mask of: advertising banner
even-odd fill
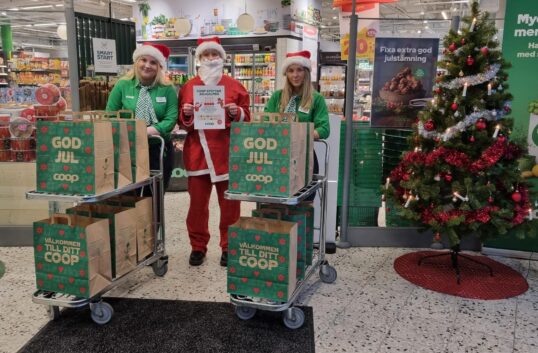
[[[371,62],[373,62],[374,56],[374,51],[375,37],[379,30],[379,21],[370,19],[380,17],[378,4],[370,4],[370,6],[361,7],[357,6],[358,22],[357,36],[356,55],[356,59],[367,59]],[[341,52],[341,60],[348,60],[349,44],[349,40],[350,20],[351,12],[346,12],[340,11],[339,16]],[[361,19],[361,17],[367,18],[369,19]]]
[[[225,97],[224,86],[194,86],[194,129],[225,129],[225,120],[224,97]]]
[[[415,120],[418,107],[422,106],[425,100],[431,99],[436,70],[439,42],[438,38],[376,38],[372,98],[371,127],[410,128]]]
[[[538,81],[534,73],[538,64],[538,2],[534,1],[506,0],[506,10],[502,49],[505,60],[511,63],[512,67],[508,70],[510,91],[514,97],[512,104],[512,112],[511,116],[514,120],[513,136],[522,137],[527,137],[531,153],[536,156],[538,142],[533,137],[538,138],[538,133],[532,133],[537,129],[538,121],[532,116],[533,108],[530,104],[538,98]]]

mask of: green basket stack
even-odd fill
[[[350,188],[348,222],[350,226],[377,226],[377,217],[378,209],[381,205],[381,195],[380,186],[382,183],[382,130],[368,127],[368,123],[357,122],[353,122],[353,138],[352,157],[350,179]],[[345,146],[345,122],[342,122],[341,130],[340,143],[339,179],[338,188],[338,214],[341,215],[341,211],[343,188],[343,177]]]

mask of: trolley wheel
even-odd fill
[[[256,309],[254,308],[243,306],[236,306],[235,308],[235,312],[238,317],[243,320],[249,320],[254,317],[256,313]]]
[[[292,307],[283,312],[283,321],[286,327],[290,329],[296,329],[300,328],[304,324],[305,318],[304,312],[299,308],[295,307]]]
[[[101,302],[94,303],[90,305],[91,313],[92,320],[96,323],[100,325],[106,324],[110,321],[112,317],[114,312],[113,307],[109,304],[105,302],[101,301]]]
[[[152,264],[152,267],[154,274],[160,277],[162,277],[167,273],[168,269],[168,262],[165,262],[157,261]]]
[[[47,312],[50,319],[51,320],[55,321],[59,319],[60,315],[60,310],[58,306],[54,306],[50,305],[52,306],[47,306]]]
[[[319,275],[322,282],[327,283],[333,283],[337,278],[337,272],[335,268],[326,263],[322,265],[321,264]]]

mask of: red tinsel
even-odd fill
[[[503,156],[506,150],[507,145],[502,141],[497,140],[494,144],[489,147],[482,153],[481,157],[470,165],[469,169],[472,173],[476,173],[480,171],[490,167],[497,163]]]
[[[476,222],[487,223],[491,220],[490,212],[497,211],[499,210],[499,207],[495,206],[487,206],[483,208],[478,210],[473,211],[469,211],[467,212],[465,222],[468,224]]]

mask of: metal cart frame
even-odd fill
[[[324,175],[314,175],[312,181],[306,186],[289,198],[255,195],[240,193],[225,192],[226,199],[262,203],[269,203],[289,205],[295,205],[299,203],[316,192],[320,195],[321,205],[321,210],[319,226],[314,225],[314,229],[319,231],[319,247],[313,251],[314,258],[311,266],[307,268],[304,279],[299,281],[294,291],[288,301],[284,302],[275,302],[260,300],[257,298],[248,297],[232,294],[230,296],[231,303],[235,305],[235,313],[240,319],[247,320],[251,319],[255,314],[257,309],[261,310],[277,312],[283,312],[283,321],[286,326],[291,329],[295,329],[299,328],[304,324],[305,316],[303,311],[299,308],[293,306],[301,292],[306,288],[306,284],[315,271],[319,270],[319,275],[322,282],[327,283],[333,283],[337,277],[337,272],[335,268],[331,266],[325,258],[325,246],[326,234],[325,230],[326,210],[327,175],[328,167],[329,146],[327,142],[323,140],[319,140],[315,143],[322,143],[325,147],[325,155],[324,162],[325,164]]]
[[[155,274],[161,277],[165,275],[168,269],[168,257],[165,250],[164,194],[163,175],[163,159],[165,142],[161,136],[150,136],[150,139],[158,139],[160,143],[160,170],[152,170],[148,179],[102,194],[85,196],[81,195],[64,195],[31,191],[26,193],[26,198],[30,200],[36,199],[49,201],[49,211],[51,215],[59,211],[58,203],[72,203],[77,204],[98,202],[143,187],[149,186],[152,191],[153,224],[155,239],[153,254],[141,262],[132,270],[126,274],[113,280],[109,285],[96,294],[89,298],[79,298],[72,295],[42,290],[37,290],[31,298],[34,303],[46,305],[49,316],[52,320],[57,320],[60,316],[60,307],[69,308],[79,308],[89,305],[93,321],[101,325],[110,322],[114,312],[112,306],[102,300],[102,296],[107,292],[124,283],[131,274],[142,268],[151,265]],[[158,197],[154,196],[158,191]]]

